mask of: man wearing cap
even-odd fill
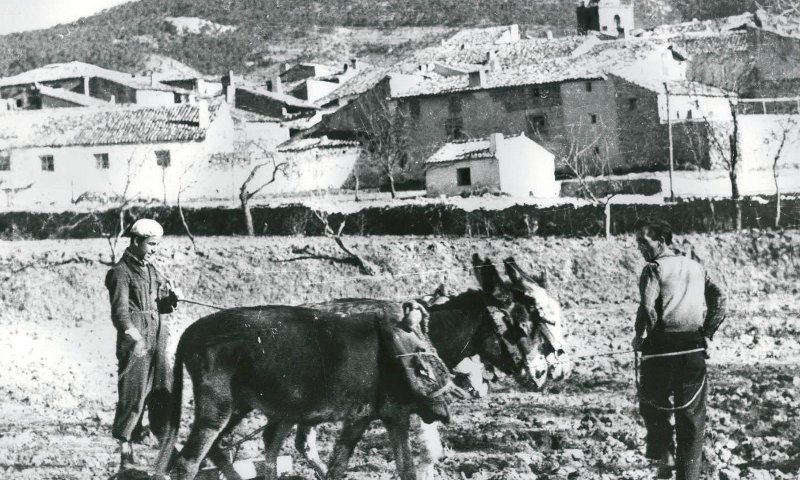
[[[112,436],[120,442],[121,452],[121,471],[135,465],[131,442],[135,430],[140,429],[143,412],[147,405],[151,430],[160,439],[169,414],[169,401],[172,384],[172,374],[166,353],[167,333],[161,322],[160,315],[170,313],[176,308],[178,299],[168,280],[157,271],[149,261],[156,251],[163,232],[161,225],[154,220],[140,219],[134,223],[130,229],[131,242],[119,262],[110,269],[104,282],[109,292],[112,321],[117,331],[116,352],[118,363],[118,400],[112,431]]]
[[[647,263],[640,276],[640,290],[641,300],[635,323],[635,336],[632,343],[633,349],[642,351],[641,378],[639,393],[640,412],[646,427],[646,456],[659,462],[657,478],[671,478],[675,468],[677,480],[695,480],[700,478],[705,424],[708,383],[706,375],[705,350],[726,315],[726,295],[712,280],[701,264],[687,256],[677,255],[671,250],[673,232],[667,223],[650,221],[639,227],[636,237],[637,246]],[[674,428],[670,421],[674,414]]]

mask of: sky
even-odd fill
[[[46,28],[58,24],[70,22],[93,14],[106,9],[132,0],[0,0],[0,34]]]

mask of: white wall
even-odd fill
[[[312,103],[324,97],[338,88],[342,84],[327,81],[323,81],[312,79],[306,79],[307,101]]]
[[[606,5],[607,2],[601,2],[598,10],[600,27],[602,33],[614,36],[617,34],[616,25],[613,17],[618,14],[620,18],[620,26],[625,29],[626,35],[630,35],[635,26],[634,21],[634,12],[632,6],[616,5]]]
[[[731,122],[732,118],[729,101],[724,97],[709,97],[689,95],[678,95],[670,94],[668,99],[665,93],[658,94],[658,102],[659,118],[662,123],[667,123],[667,118],[674,123],[693,121]],[[669,117],[667,117],[667,102],[669,102]],[[691,119],[687,118],[691,110]]]
[[[497,159],[480,159],[468,161],[460,161],[441,165],[433,164],[426,169],[426,189],[429,196],[444,195],[456,195],[464,191],[470,191],[477,188],[493,188],[499,191],[500,181],[499,165]],[[458,186],[456,170],[460,168],[470,168],[471,186]]]
[[[143,106],[156,106],[173,105],[175,104],[174,93],[170,91],[146,90],[136,90],[136,104]]]
[[[739,138],[742,157],[742,167],[745,172],[757,170],[771,169],[781,141],[785,131],[786,135],[786,141],[780,153],[779,167],[796,169],[800,168],[800,115],[777,114],[775,115],[739,115]]]
[[[555,180],[555,170],[554,155],[535,145],[528,139],[524,137],[515,137],[517,138],[504,139],[498,144],[497,153],[499,160],[499,170],[500,190],[513,196],[527,196],[531,195],[538,198],[558,197],[558,186]]]
[[[10,199],[0,199],[0,208],[13,209],[33,209],[60,206],[68,209],[74,206],[72,202],[83,194],[110,197],[124,195],[126,182],[130,180],[127,196],[133,198],[164,200],[165,192],[168,203],[174,203],[181,189],[183,199],[229,197],[231,193],[230,185],[220,181],[222,171],[208,162],[209,155],[233,151],[232,122],[229,115],[219,114],[208,130],[206,138],[203,142],[182,142],[129,145],[42,147],[11,150],[11,171],[0,171],[0,180],[3,188],[18,188],[33,184],[32,188],[18,192]],[[158,149],[170,151],[171,165],[165,169],[158,166],[155,153]],[[55,171],[42,171],[40,157],[44,155],[53,155]],[[108,153],[109,169],[98,169],[94,154]]]

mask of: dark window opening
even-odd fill
[[[445,125],[446,135],[448,140],[456,140],[464,138],[463,127],[463,118],[459,116],[457,117],[453,117],[446,119]]]
[[[538,87],[532,87],[530,90],[530,96],[534,98],[540,98],[542,97],[542,93],[540,88]]]
[[[592,92],[592,82],[586,82],[585,84],[585,88],[586,92]]]
[[[0,151],[0,171],[9,171],[11,168],[11,161],[10,152],[6,151]]]
[[[40,156],[41,162],[41,167],[43,171],[54,171],[54,157],[51,155],[43,155],[45,156]]]
[[[168,168],[171,164],[171,160],[170,151],[166,150],[160,150],[155,152],[156,157],[157,161],[157,165],[163,168]]]
[[[411,117],[415,120],[419,119],[421,112],[421,107],[419,99],[412,99],[409,103],[409,109]]]
[[[693,118],[693,114],[692,110],[688,110],[687,113],[686,117],[687,119],[691,119]]]
[[[545,115],[528,115],[527,119],[529,136],[531,137],[538,136],[545,136],[547,133],[547,121]]]
[[[109,163],[109,155],[106,153],[102,153],[98,154],[94,154],[96,162],[96,169],[109,169],[110,164]]]
[[[457,178],[457,186],[471,186],[471,175],[470,168],[459,168],[456,170]]]
[[[593,124],[597,124],[598,122],[598,115],[596,114],[590,114],[591,123]]]
[[[628,98],[629,109],[632,110],[636,110],[637,108],[637,99],[635,98],[630,98],[629,100]]]

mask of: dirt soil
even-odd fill
[[[294,304],[350,296],[402,299],[429,293],[442,281],[454,292],[478,286],[465,267],[474,251],[498,261],[512,253],[524,268],[536,273],[547,267],[552,287],[565,309],[567,341],[574,357],[629,350],[637,282],[642,263],[630,237],[607,239],[519,239],[356,237],[346,239],[347,245],[378,266],[378,276],[363,277],[354,266],[327,260],[293,260],[292,248],[309,246],[324,254],[341,255],[332,240],[323,238],[199,238],[204,257],[195,255],[184,237],[166,237],[158,265],[180,285],[186,297],[222,306],[274,303]],[[0,478],[7,479],[106,479],[116,471],[119,452],[110,435],[116,392],[114,337],[103,280],[110,251],[103,240],[0,242]],[[707,479],[800,479],[800,358],[799,231],[779,233],[760,232],[682,237],[691,241],[701,259],[731,293],[731,313],[716,339],[710,362],[709,418],[705,446]],[[499,379],[485,399],[456,402],[453,421],[441,429],[447,452],[437,470],[442,479],[654,479],[654,469],[643,456],[644,430],[636,409],[632,354],[578,359],[573,377],[538,392],[520,390],[511,379]],[[383,428],[377,422],[358,446],[350,465],[350,479],[392,479],[394,465]],[[174,343],[183,328],[210,309],[186,305],[169,318]],[[288,440],[282,454],[293,456],[294,478],[314,478]],[[319,437],[323,456],[330,452],[337,426],[323,426]],[[239,438],[262,424],[264,419],[254,415],[234,433]],[[245,442],[239,457],[259,457],[259,441]],[[156,452],[153,438],[137,448],[143,458],[152,459]],[[191,410],[184,409],[184,427],[191,421]]]

